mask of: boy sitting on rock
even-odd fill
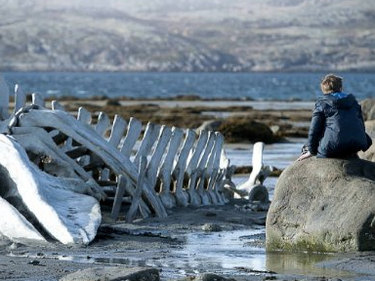
[[[361,108],[354,96],[351,94],[342,93],[342,78],[332,74],[328,74],[323,79],[321,83],[321,89],[324,95],[320,97],[316,101],[308,135],[308,141],[304,148],[304,153],[298,159],[298,161],[308,158],[315,155],[321,158],[345,158],[356,157],[359,150],[365,151],[371,146],[372,142],[371,138],[366,133]]]

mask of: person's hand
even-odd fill
[[[305,153],[300,156],[297,160],[298,161],[300,161],[308,158],[313,156],[314,155],[309,152],[311,151],[309,151]]]

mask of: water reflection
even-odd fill
[[[337,270],[319,265],[320,262],[326,261],[334,258],[334,254],[317,253],[313,253],[273,252],[266,252],[266,266],[267,270],[276,272],[280,274],[288,274],[311,275],[317,276],[336,277],[347,277],[354,275],[350,273],[342,270]]]

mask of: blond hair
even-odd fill
[[[324,94],[328,94],[336,92],[341,92],[342,90],[342,82],[343,78],[335,75],[333,74],[327,74],[322,80],[320,85],[321,87],[321,89]]]

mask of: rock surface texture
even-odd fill
[[[284,249],[289,250],[326,251],[330,252],[345,251],[360,251],[375,250],[375,163],[359,159],[318,159],[314,157],[300,162],[296,162],[285,170],[281,175],[275,188],[275,192],[268,215],[266,225],[266,244],[268,250]]]

